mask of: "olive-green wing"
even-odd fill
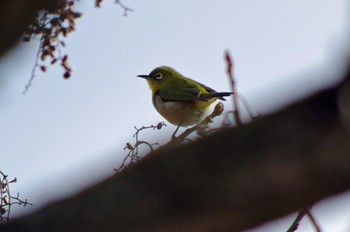
[[[233,93],[231,92],[217,92],[211,88],[204,85],[188,78],[184,78],[171,83],[161,88],[158,93],[163,101],[193,101],[198,100],[209,101],[213,98],[218,98],[221,100],[226,100],[222,97],[229,96]]]
[[[191,84],[181,80],[177,80],[176,83],[172,83],[161,88],[158,93],[161,99],[165,101],[192,101],[200,99],[199,97],[201,93],[200,89],[194,85]]]

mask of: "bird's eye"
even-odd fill
[[[163,75],[162,73],[156,73],[154,76],[155,79],[158,80],[162,79]]]

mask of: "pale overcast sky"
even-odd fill
[[[85,1],[79,4],[79,10],[84,14],[77,22],[76,29],[66,41],[69,60],[74,69],[69,81],[62,78],[63,71],[58,67],[49,67],[47,73],[39,72],[26,95],[21,95],[31,73],[38,44],[34,43],[22,44],[0,61],[1,88],[0,97],[0,127],[2,131],[0,141],[0,170],[12,177],[17,177],[18,183],[11,186],[13,192],[19,192],[23,198],[29,199],[36,206],[14,210],[15,214],[39,208],[49,200],[75,193],[81,188],[113,174],[113,168],[117,167],[126,152],[122,150],[126,142],[133,142],[134,125],[139,127],[157,123],[164,120],[154,109],[151,102],[151,94],[145,80],[135,77],[139,74],[147,74],[154,68],[161,65],[171,66],[186,76],[199,81],[219,91],[230,91],[225,73],[224,50],[229,49],[234,57],[238,91],[249,103],[254,113],[264,115],[286,104],[338,81],[343,67],[341,54],[346,38],[348,0],[268,0],[181,1],[159,0],[146,1],[124,0],[124,4],[134,9],[124,18],[122,9],[109,0],[104,0],[101,8],[97,9],[93,6],[94,1]],[[350,212],[345,212],[338,208],[348,196],[316,206],[315,214],[325,231],[346,231],[349,227]],[[170,137],[175,127],[168,125],[163,131],[148,131],[140,135],[152,142],[163,141]],[[253,231],[284,231],[294,218],[292,216]],[[305,219],[299,231],[314,231]],[[333,206],[334,218],[326,215]],[[231,102],[227,101],[225,109],[231,109]]]

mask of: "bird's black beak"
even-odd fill
[[[145,79],[149,78],[149,75],[137,75],[137,77],[145,78]]]

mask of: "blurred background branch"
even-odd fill
[[[0,57],[2,56],[16,44],[20,42],[25,30],[31,22],[33,17],[37,14],[38,11],[45,9],[54,8],[59,1],[59,0],[52,1],[48,0],[2,0],[0,3],[0,29],[1,33],[0,40]]]

